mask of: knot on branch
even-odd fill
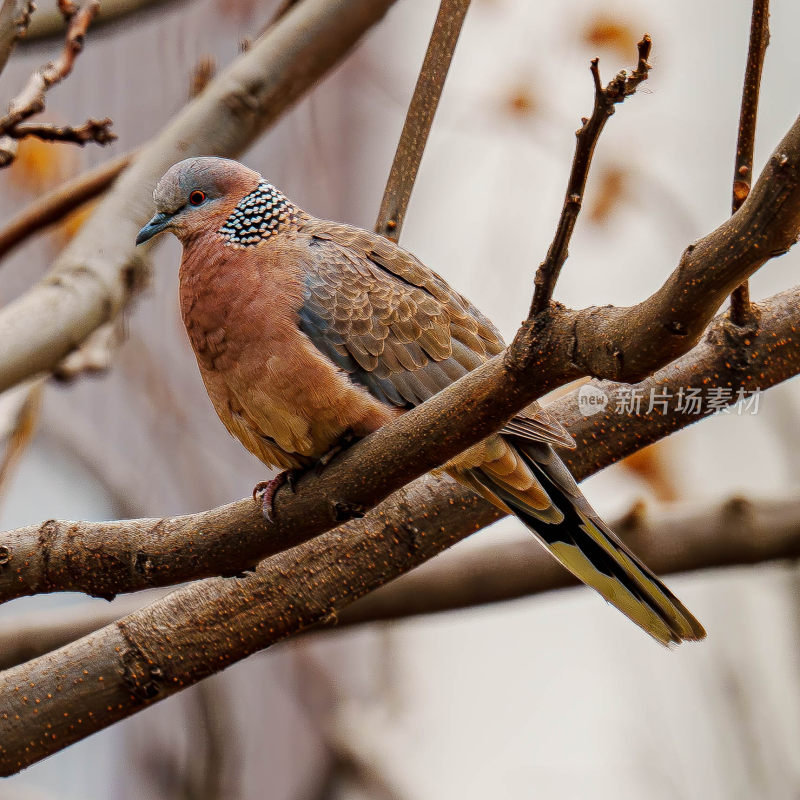
[[[409,555],[413,555],[418,551],[422,544],[424,537],[424,533],[419,528],[409,521],[404,521],[392,526],[392,530],[398,541],[404,545]]]
[[[713,325],[709,329],[706,339],[716,347],[724,347],[728,354],[727,361],[730,368],[736,375],[745,375],[749,373],[762,345],[760,337],[760,325],[761,309],[755,304],[750,304],[746,318],[741,324],[731,319],[730,314],[723,316]]]
[[[542,311],[524,320],[510,344],[503,355],[503,362],[508,372],[513,375],[522,373],[544,363],[547,359],[552,347],[553,322],[557,311],[565,309],[559,304],[551,304]]]
[[[51,556],[51,550],[58,535],[59,531],[59,526],[57,521],[52,519],[43,523],[39,528],[38,541],[38,550],[41,556],[41,579],[42,585],[45,589],[50,586],[51,582],[49,574],[49,568]]]
[[[344,501],[334,501],[331,506],[333,517],[338,523],[346,522],[352,519],[360,519],[366,514],[369,509],[362,505],[356,503],[352,503]]]
[[[131,649],[125,650],[120,657],[122,669],[122,677],[126,687],[135,698],[143,703],[153,700],[160,694],[165,680],[165,676],[161,667],[156,664],[148,663],[138,647],[132,646]]]

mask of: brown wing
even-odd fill
[[[309,233],[312,252],[306,270],[305,302],[299,312],[301,329],[326,356],[385,403],[409,408],[421,403],[504,348],[497,330],[466,300],[411,255],[380,236],[347,226],[313,221],[304,224],[300,232]]]
[[[309,261],[304,305],[300,312],[301,327],[318,348],[383,402],[402,407],[414,407],[504,349],[503,338],[491,322],[470,302],[408,252],[383,237],[346,225],[310,220],[304,223],[300,231],[309,235],[311,248],[320,248]],[[506,425],[502,432],[529,439],[573,448],[574,442],[566,429],[535,403]]]

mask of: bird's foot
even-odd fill
[[[335,444],[315,462],[313,468],[316,475],[320,475],[327,466],[341,453],[347,449],[360,438],[354,434],[351,429],[346,430]]]
[[[292,492],[295,491],[299,470],[290,469],[283,471],[271,480],[259,482],[253,489],[253,498],[256,502],[260,496],[262,515],[267,522],[271,524],[275,522],[274,505],[274,498],[276,493],[284,484],[288,485]]]

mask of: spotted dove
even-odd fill
[[[210,399],[227,430],[266,465],[292,471],[315,465],[349,437],[363,437],[435,394],[503,349],[502,336],[480,311],[410,253],[377,234],[310,216],[255,172],[233,161],[207,157],[186,159],[170,168],[154,189],[155,215],[137,236],[137,245],[166,230],[172,231],[184,245],[180,276],[180,310]],[[535,403],[494,434],[444,465],[448,473],[523,522],[556,559],[661,643],[704,638],[704,628],[664,584],[622,543],[593,510],[551,445],[575,446],[567,431]],[[264,512],[270,513],[271,493]]]

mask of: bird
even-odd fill
[[[136,236],[137,246],[168,230],[180,240],[183,249],[179,273],[179,309],[210,400],[226,429],[268,467],[282,469],[277,478],[263,484],[263,512],[271,520],[274,492],[299,472],[323,465],[354,440],[367,436],[501,352],[505,345],[497,328],[470,302],[407,250],[379,234],[311,216],[255,171],[233,160],[207,156],[185,159],[168,168],[153,191],[155,214]],[[442,465],[447,473],[523,523],[563,566],[663,645],[705,638],[703,626],[664,584],[606,525],[589,504],[553,446],[575,447],[569,431],[536,402],[495,433]]]

